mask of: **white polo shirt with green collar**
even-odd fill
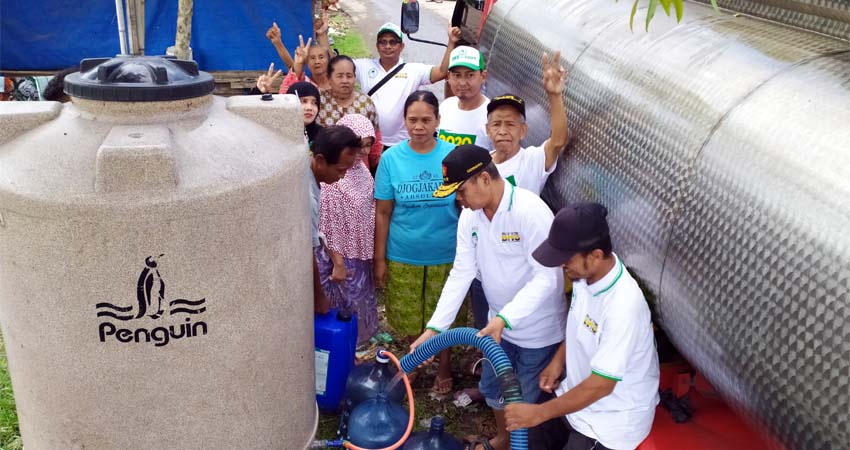
[[[559,396],[573,388],[593,374],[618,381],[612,393],[581,410],[566,416],[571,426],[578,432],[598,441],[607,448],[619,449],[635,449],[649,433],[654,417],[655,408],[658,403],[659,365],[649,309],[642,292],[619,258],[615,254],[616,263],[613,269],[601,279],[589,286],[584,279],[573,283],[573,291],[566,329],[566,376],[556,391]]]
[[[492,221],[480,210],[463,209],[459,219],[455,260],[435,310],[428,324],[428,328],[441,332],[451,326],[473,280],[479,274],[489,307],[488,319],[498,316],[507,323],[502,337],[513,344],[525,348],[540,348],[559,343],[563,340],[566,315],[563,274],[561,268],[548,268],[539,264],[531,255],[540,243],[546,239],[554,216],[546,204],[536,194],[505,182],[503,196]]]

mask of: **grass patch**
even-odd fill
[[[16,408],[8,368],[4,343],[0,335],[0,450],[21,450],[23,447],[19,432]]]
[[[339,54],[348,56],[352,58],[364,58],[370,56],[370,51],[366,44],[362,35],[352,24],[351,17],[342,11],[332,13],[329,19],[332,38],[334,42],[333,47],[338,50]]]

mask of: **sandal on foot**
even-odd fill
[[[469,450],[478,450],[479,445],[484,450],[495,450],[489,442],[489,439],[481,439],[472,441],[467,448]]]
[[[445,378],[441,378],[437,376],[431,389],[432,393],[443,396],[448,394],[452,392],[453,388],[453,380],[451,376]]]

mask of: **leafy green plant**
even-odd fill
[[[675,11],[677,23],[681,21],[683,14],[683,0],[649,0],[645,26],[646,31],[648,31],[650,23],[655,15],[658,5],[660,4],[666,15],[670,17],[672,11]],[[630,28],[633,30],[634,19],[637,11],[638,5],[641,0],[634,0],[630,16]],[[714,9],[719,12],[719,8],[716,0],[710,0]],[[671,5],[673,9],[671,11]]]

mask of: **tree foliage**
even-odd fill
[[[668,17],[671,16],[672,11],[675,11],[677,23],[681,21],[683,14],[683,0],[648,0],[648,6],[645,27],[646,31],[648,31],[650,23],[655,15],[659,3]],[[633,30],[634,21],[640,0],[634,0],[630,16],[630,28]],[[710,0],[713,7],[716,11],[720,11],[716,0]]]

